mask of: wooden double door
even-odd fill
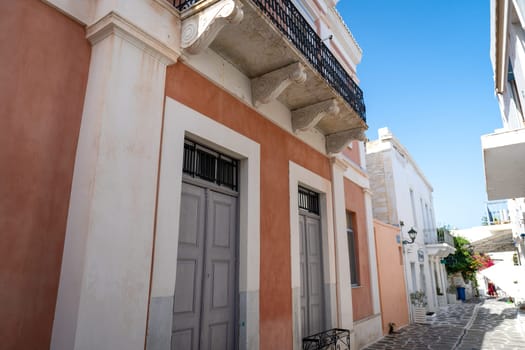
[[[237,231],[237,197],[214,190],[212,188],[183,182],[182,186],[180,219],[173,315],[171,350],[229,350],[237,348],[236,342],[237,284]]]

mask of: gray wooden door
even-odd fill
[[[175,288],[173,318],[172,350],[229,350],[235,348],[236,278],[236,266],[237,198],[194,185],[183,183],[182,188],[176,284]]]
[[[324,289],[322,245],[320,222],[319,218],[301,214],[299,216],[300,238],[300,259],[301,285],[300,289],[301,301],[301,329],[303,337],[323,331],[325,327],[325,312]]]

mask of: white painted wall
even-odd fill
[[[404,223],[401,240],[410,240],[408,232],[412,227],[418,232],[415,243],[404,245],[404,263],[408,294],[415,292],[414,285],[420,290],[426,290],[429,310],[434,310],[437,306],[436,283],[430,269],[429,258],[425,244],[425,234],[429,237],[435,234],[436,226],[434,220],[434,211],[432,194],[433,188],[408,152],[404,147],[387,128],[379,129],[378,140],[367,142],[367,154],[381,152],[384,157],[384,167],[390,167],[392,178],[385,178],[386,186],[394,189],[395,196],[392,209],[397,213],[397,218]],[[412,281],[413,277],[410,268],[410,263],[415,263],[416,269],[415,277],[417,281]],[[424,285],[421,279],[420,264],[423,264],[423,271],[425,275]],[[423,252],[423,263],[418,259],[418,252]],[[413,209],[410,192],[413,192]],[[399,222],[390,222],[388,224],[399,225]]]
[[[508,59],[504,63],[509,71],[508,62],[510,61],[514,72],[518,93],[517,98],[521,104],[523,111],[525,112],[525,31],[518,19],[519,17],[513,5],[511,5],[509,17],[510,19],[508,26],[508,50],[507,48]],[[507,80],[507,76],[505,73],[505,91],[501,94],[497,94],[498,100],[500,107],[503,125],[504,130],[510,130],[519,129],[525,127],[525,123],[523,115],[519,111],[518,106],[511,89],[511,85]]]
[[[491,0],[491,58],[495,77],[498,78],[496,72],[499,70],[503,71],[504,76],[500,77],[506,82],[503,87],[504,91],[496,94],[499,104],[503,128],[495,132],[512,130],[525,128],[525,9],[525,5],[523,1],[519,0],[508,1],[509,11],[503,15],[496,13],[496,5],[499,1]],[[514,237],[518,237],[521,233],[525,232],[525,225],[522,220],[525,212],[524,198],[519,198],[515,200],[509,200],[509,210],[512,206],[511,220],[513,227],[513,233]],[[511,85],[507,80],[508,64],[509,60],[512,65],[517,89],[517,96],[512,92]],[[496,35],[496,29],[500,22],[507,24],[507,33],[502,33],[498,38]],[[522,241],[518,240],[517,246],[522,261],[525,261],[525,247]],[[501,56],[506,53],[505,61],[499,63],[495,55]],[[521,103],[522,113],[519,113],[517,99]],[[498,52],[498,44],[502,52]],[[500,42],[502,36],[505,42]],[[520,149],[516,146],[516,153]]]
[[[512,224],[498,224],[500,225],[495,225],[479,226],[466,229],[456,230],[452,230],[451,233],[453,236],[465,238],[471,242],[477,241],[486,238],[493,236],[495,234],[501,233],[507,231],[507,232],[512,230]]]

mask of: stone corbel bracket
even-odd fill
[[[258,108],[261,104],[265,104],[275,99],[293,82],[298,83],[302,83],[306,81],[306,73],[304,67],[301,63],[297,62],[278,69],[251,80],[252,96],[253,104]]]
[[[195,14],[183,20],[182,23],[181,47],[187,52],[191,54],[198,54],[208,47],[223,27],[228,24],[236,24],[240,23],[243,17],[242,4],[235,0],[220,0],[214,4]]]
[[[326,137],[326,149],[327,153],[331,154],[335,154],[341,152],[351,141],[355,140],[362,141],[366,141],[365,130],[367,129],[363,127],[358,127],[328,135]]]
[[[311,129],[315,127],[324,117],[332,115],[337,115],[340,110],[337,103],[336,99],[332,99],[321,102],[302,108],[292,111],[292,127],[295,134],[299,131],[306,131]]]

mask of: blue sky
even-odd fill
[[[341,0],[337,7],[363,51],[363,57],[357,71],[367,108],[368,138],[377,139],[377,128],[388,126],[409,151],[434,188],[434,201],[437,223],[462,228],[480,225],[485,209],[486,196],[480,136],[501,127],[501,120],[494,92],[489,52],[490,40],[490,0]]]

